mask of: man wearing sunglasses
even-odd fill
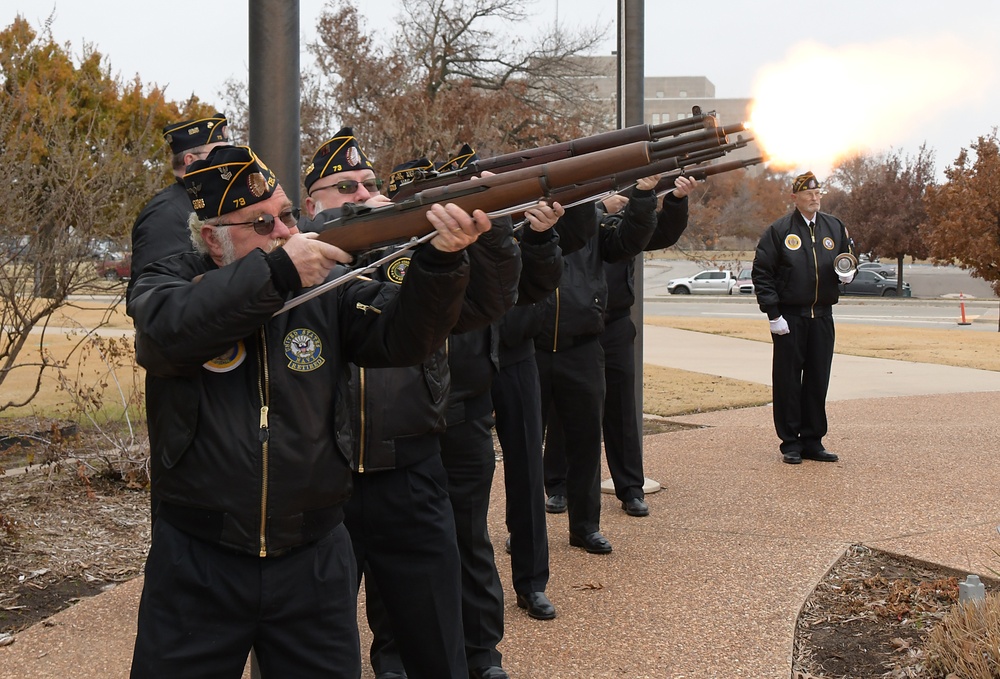
[[[491,227],[485,213],[468,214],[456,206],[434,205],[427,217],[436,235],[413,253],[406,282],[383,301],[386,285],[357,279],[275,316],[289,297],[342,272],[337,265],[351,261],[347,252],[297,231],[293,208],[274,175],[247,147],[221,147],[190,166],[184,182],[194,209],[190,224],[197,250],[155,262],[138,278],[129,312],[135,323],[137,360],[146,369],[153,491],[159,500],[139,612],[131,677],[239,677],[252,646],[264,677],[358,677],[361,672],[356,611],[356,564],[343,516],[352,478],[345,450],[337,445],[337,422],[347,414],[337,395],[338,379],[348,361],[367,366],[413,365],[442,344],[459,318],[470,269],[465,249]]]
[[[364,204],[371,206],[384,205],[391,201],[381,193],[382,181],[376,177],[372,163],[361,149],[351,127],[344,127],[318,148],[306,172],[305,185],[307,196],[303,204],[307,216],[311,218],[326,209],[338,208],[347,203]]]
[[[187,220],[191,210],[191,203],[183,185],[182,178],[187,166],[196,160],[205,158],[215,147],[230,144],[227,119],[222,113],[217,114],[169,124],[163,128],[163,136],[171,151],[171,165],[176,181],[153,197],[141,211],[133,226],[131,256],[131,275],[126,292],[126,300],[131,299],[135,281],[149,263],[180,252],[190,252],[192,248]]]

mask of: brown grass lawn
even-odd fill
[[[840,324],[837,328],[837,351],[841,353],[890,359],[941,364],[1000,371],[1000,333],[969,332],[958,329],[928,329]],[[644,369],[644,411],[666,417],[695,412],[760,405],[770,402],[770,389],[765,385],[656,366],[646,365]],[[646,323],[764,342],[769,342],[767,324],[759,321],[668,317],[647,317]],[[55,375],[47,375],[43,380],[42,390],[30,406],[7,410],[1,417],[39,416],[73,418],[73,410],[66,392],[59,389]],[[96,351],[76,351],[70,357],[66,374],[84,384],[110,384],[108,366]],[[62,313],[50,323],[56,327],[95,327],[107,312],[99,304],[91,302]],[[23,369],[12,374],[3,385],[3,402],[28,392],[35,378]],[[63,361],[80,337],[67,338],[64,330],[50,330],[44,348]],[[118,305],[109,317],[107,328],[124,331],[130,343],[131,320],[124,314],[124,305]],[[115,372],[126,391],[141,382],[141,371],[134,375],[127,365]],[[37,345],[26,353],[25,359],[38,358]]]

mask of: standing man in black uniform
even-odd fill
[[[550,500],[562,497],[569,512],[569,543],[595,554],[611,553],[612,545],[600,532],[600,487],[601,425],[605,392],[603,350],[598,339],[604,330],[604,316],[608,293],[603,264],[634,256],[642,251],[656,226],[655,212],[658,175],[639,180],[631,195],[627,210],[628,218],[616,229],[599,228],[600,213],[591,202],[567,210],[563,219],[582,232],[597,227],[597,233],[579,250],[564,257],[565,266],[560,285],[554,293],[539,305],[543,320],[542,329],[535,341],[541,389],[543,417],[547,419],[553,410],[563,426],[566,442],[564,459],[556,460],[545,453],[545,487]]]
[[[563,260],[558,237],[540,238],[533,225],[525,230],[520,241],[523,265],[517,306],[508,311],[494,329],[499,339],[498,356],[499,367],[491,387],[497,437],[503,453],[506,517],[512,581],[517,603],[532,618],[546,620],[556,618],[556,609],[545,593],[549,575],[549,555],[544,507],[544,479],[542,457],[543,431],[540,388],[533,338],[541,328],[541,319],[532,305],[548,296],[559,284],[563,268]]]
[[[491,226],[480,210],[472,217],[456,206],[433,206],[427,216],[437,235],[414,253],[406,282],[378,314],[368,312],[386,286],[357,280],[275,316],[290,296],[342,272],[336,265],[350,260],[348,253],[297,231],[296,213],[270,170],[246,147],[221,147],[191,165],[184,179],[197,217],[190,220],[198,251],[153,263],[137,280],[129,311],[136,325],[137,360],[147,371],[153,489],[160,499],[145,575],[131,677],[239,677],[252,646],[264,677],[357,677],[361,673],[356,614],[356,565],[342,510],[352,487],[348,459],[336,446],[337,383],[347,361],[370,366],[412,365],[443,343],[458,318],[469,276],[466,247]]]
[[[839,300],[839,283],[852,281],[854,274],[840,275],[834,265],[835,256],[852,251],[849,236],[843,223],[835,217],[820,212],[821,186],[811,171],[795,177],[791,195],[795,210],[769,225],[758,243],[752,269],[752,277],[760,310],[767,314],[773,341],[772,375],[773,417],[783,459],[787,464],[800,464],[804,459],[836,463],[838,456],[824,448],[822,440],[828,429],[825,406],[835,342],[835,332],[832,308]]]
[[[645,476],[643,467],[640,418],[636,408],[635,391],[636,376],[635,353],[636,328],[630,314],[635,301],[634,282],[634,256],[615,262],[605,263],[605,273],[608,283],[608,306],[605,317],[605,329],[599,340],[604,350],[606,392],[602,424],[605,453],[617,498],[627,515],[639,517],[648,515],[649,509],[644,497]],[[688,194],[696,182],[681,175],[675,180],[675,187],[664,195],[661,209],[657,215],[657,227],[643,251],[662,249],[675,245],[688,225]],[[624,210],[608,210],[602,226],[606,228],[617,228],[628,215]]]
[[[605,358],[605,379],[606,389],[602,427],[605,452],[616,495],[627,514],[640,517],[649,515],[649,508],[644,499],[644,480],[640,425],[635,403],[635,377],[634,344],[636,329],[631,317],[631,308],[634,303],[634,256],[614,262],[605,262],[604,269],[608,287],[608,301],[605,316],[605,329],[600,338]],[[675,182],[675,188],[664,195],[662,207],[656,217],[656,229],[643,251],[666,248],[676,244],[688,224],[688,194],[695,184],[694,180],[681,176]],[[565,478],[565,438],[563,425],[555,412],[549,414],[545,453],[550,479]],[[621,194],[616,194],[597,204],[601,214],[601,228],[618,229],[623,221],[632,218],[626,209],[628,198]],[[545,505],[550,514],[565,511],[565,497],[553,493]]]
[[[126,290],[126,300],[130,300],[136,280],[148,264],[173,254],[194,251],[187,220],[192,212],[191,200],[184,187],[182,178],[188,165],[196,160],[204,158],[216,147],[230,144],[227,118],[222,113],[216,113],[210,116],[169,124],[163,128],[163,135],[171,150],[171,165],[176,181],[158,193],[143,207],[132,228],[131,277]]]

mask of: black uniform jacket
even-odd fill
[[[812,231],[798,209],[772,223],[766,230],[757,245],[752,270],[752,278],[760,310],[772,321],[782,315],[802,315],[812,317],[831,314],[831,306],[839,300],[839,280],[833,263],[836,255],[850,251],[850,241],[844,224],[836,217],[823,213],[816,213],[815,224]]]
[[[419,365],[400,368],[360,368],[352,363],[349,379],[343,386],[346,402],[352,405],[343,411],[349,418],[338,423],[337,440],[341,449],[352,451],[352,467],[359,472],[371,472],[407,466],[439,451],[436,439],[427,436],[445,431],[445,415],[452,383],[447,350],[443,344]],[[515,303],[521,261],[518,249],[513,239],[510,218],[495,221],[493,227],[467,249],[470,261],[470,279],[459,318],[453,329],[453,333],[465,333],[486,327]],[[402,281],[410,263],[410,253],[403,252],[367,275],[390,284],[375,306],[384,305]],[[386,251],[380,251],[358,260],[382,259]]]
[[[565,266],[559,286],[545,301],[535,306],[543,318],[541,331],[535,338],[536,350],[551,352],[561,351],[598,336],[603,332],[608,289],[603,267],[603,262],[615,262],[642,252],[656,226],[655,209],[656,196],[654,191],[634,190],[626,209],[629,216],[618,228],[601,228],[580,250],[564,256]],[[597,210],[592,202],[568,209],[562,219],[583,220],[588,219],[597,223],[602,213]]]
[[[634,275],[634,257],[629,257],[619,261],[603,264],[608,285],[608,300],[605,318],[607,322],[629,315],[635,300]],[[664,197],[663,206],[656,216],[656,228],[643,251],[650,251],[670,247],[677,242],[688,224],[688,197],[675,198],[671,192]],[[602,222],[602,228],[617,228],[623,220],[629,218],[630,213],[627,209],[615,215],[607,215]]]
[[[174,256],[151,265],[137,283],[130,311],[137,329],[137,360],[146,369],[153,491],[161,499],[159,517],[194,535],[248,554],[272,555],[323,536],[343,519],[342,504],[350,493],[349,451],[335,446],[337,415],[346,409],[337,399],[337,386],[349,361],[372,367],[415,365],[441,345],[458,319],[470,271],[465,253],[442,253],[427,244],[415,252],[404,285],[384,305],[385,284],[355,280],[272,318],[286,300],[271,274],[274,255],[257,250],[230,265],[218,269],[209,258],[192,253]],[[338,266],[330,277],[346,273]]]
[[[186,192],[182,182],[178,179],[175,183],[156,194],[144,207],[137,218],[132,229],[131,278],[127,286],[126,299],[131,299],[136,280],[149,264],[158,260],[176,254],[194,251],[187,220],[193,211],[190,197]]]
[[[539,233],[525,226],[519,243],[522,255],[522,270],[519,282],[517,304],[496,323],[495,328],[499,340],[498,359],[501,367],[515,364],[533,355],[535,350],[533,340],[541,328],[542,316],[534,311],[533,305],[547,297],[559,285],[564,267],[559,235],[555,228]]]

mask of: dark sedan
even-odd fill
[[[841,294],[848,295],[879,296],[896,296],[897,283],[895,278],[889,279],[872,270],[859,270],[851,283],[841,285]],[[903,282],[902,297],[911,297],[910,283]]]

